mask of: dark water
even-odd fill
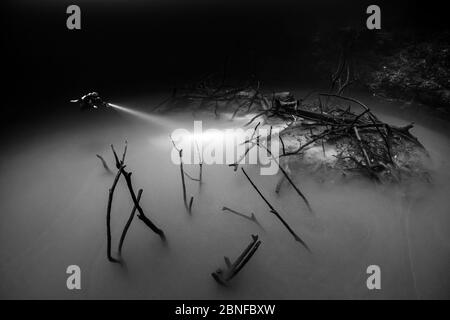
[[[224,165],[204,166],[203,185],[188,180],[188,195],[194,195],[193,213],[189,216],[183,205],[178,167],[170,161],[171,145],[167,135],[176,127],[192,128],[194,118],[190,112],[157,119],[154,124],[123,113],[88,114],[68,110],[31,127],[26,124],[16,126],[15,139],[2,151],[0,183],[0,297],[5,298],[44,298],[245,299],[295,299],[312,298],[377,299],[381,298],[408,299],[450,298],[450,202],[448,198],[450,187],[450,141],[446,124],[420,115],[403,114],[397,106],[372,101],[371,105],[382,119],[401,125],[416,120],[414,132],[430,152],[432,184],[414,182],[399,186],[375,186],[365,181],[342,183],[331,181],[320,182],[304,172],[294,176],[316,211],[312,216],[290,186],[284,186],[279,196],[274,191],[278,176],[260,176],[257,166],[246,166],[254,181],[283,216],[310,246],[312,253],[308,253],[288,233],[260,199],[243,175]],[[142,206],[150,218],[167,233],[168,242],[166,246],[138,220],[133,222],[124,246],[125,268],[106,261],[106,231],[105,218],[108,193],[113,177],[105,172],[95,154],[102,154],[113,168],[109,146],[112,142],[120,150],[126,138],[128,142],[127,168],[132,171],[135,189],[144,188]],[[263,244],[249,263],[227,288],[219,287],[209,274],[224,265],[223,256],[237,257],[250,240],[250,234],[259,234]],[[123,226],[133,206],[124,183],[120,181],[114,198],[112,223],[114,252]],[[66,289],[66,267],[73,264],[80,265],[82,272],[82,291],[74,292]],[[373,264],[379,265],[382,273],[382,291],[369,291],[366,286],[366,267]],[[242,125],[243,120],[231,122],[225,117],[217,121],[212,115],[198,114],[195,119],[203,119],[206,126],[226,128]],[[254,212],[261,226],[222,211],[223,205],[247,214]],[[153,97],[116,102],[130,107],[143,108],[158,101]],[[186,170],[195,175],[198,167],[186,165]]]

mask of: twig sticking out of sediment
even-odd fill
[[[267,205],[269,208],[271,213],[273,213],[282,223],[291,234],[294,238],[294,239],[300,243],[310,252],[312,252],[311,251],[308,246],[293,230],[277,211],[263,195],[256,186],[247,174],[243,168],[241,168],[242,171],[250,183]]]
[[[187,201],[186,189],[185,178],[185,174],[183,166],[182,155],[183,149],[179,149],[176,145],[171,136],[170,137],[171,141],[174,147],[178,152],[180,160],[180,170],[182,187],[183,199],[185,206],[189,213],[191,212],[193,201],[193,196],[191,196],[189,203],[189,205]],[[192,179],[195,179],[191,177],[192,176],[187,175]]]
[[[96,157],[99,158],[102,163],[102,164],[104,168],[107,172],[112,174],[113,173],[107,164],[103,157],[97,154],[96,153]]]
[[[190,174],[184,171],[184,175],[190,179],[191,180],[199,182],[201,185],[202,180],[202,176],[203,160],[202,155],[199,148],[197,141],[195,142],[196,144],[197,152],[199,155],[199,177],[197,178],[192,177]]]
[[[282,175],[279,179],[276,185],[275,192],[278,194],[280,191],[281,187],[283,183],[286,179],[286,176],[284,175]],[[288,163],[287,165],[286,163],[285,168],[286,173],[291,174],[291,173]]]
[[[279,139],[282,147],[282,155],[285,155],[286,154],[285,145],[283,140],[281,136],[282,135],[279,135]]]
[[[183,167],[182,156],[182,149],[179,150],[180,164],[180,168],[182,183],[183,195],[183,199],[186,206],[187,207],[186,193],[185,178],[184,178],[185,176]]]
[[[199,147],[197,141],[195,141],[196,145],[197,152],[199,156],[199,179],[198,179],[201,184],[202,181],[202,175],[203,161],[203,157],[202,152]]]
[[[222,211],[227,211],[232,213],[238,216],[251,221],[254,222],[259,225],[259,222],[258,222],[254,213],[251,213],[251,216],[249,216],[245,214],[239,212],[224,206],[222,209]]]
[[[125,171],[123,167],[121,171],[124,177],[132,199],[134,203],[134,205],[138,211],[138,218],[142,221],[154,232],[160,236],[161,240],[165,241],[166,240],[164,232],[155,225],[145,214],[141,206],[140,205],[133,188],[131,178],[131,172]],[[121,161],[119,159],[114,149],[113,145],[111,145],[112,150],[116,161],[116,167],[120,167],[124,166],[124,162],[127,149],[127,143],[126,143]]]
[[[184,172],[184,175],[188,178],[193,181],[201,182],[201,180],[199,178],[195,178],[191,176],[191,175],[186,172]]]
[[[195,197],[191,196],[188,207],[188,211],[191,212],[192,211],[192,207],[194,198]]]
[[[122,164],[124,163],[127,151],[128,144],[126,140],[125,139],[125,143],[124,150],[122,156],[121,162]]]
[[[120,263],[120,260],[113,258],[111,252],[111,223],[110,225],[111,217],[111,211],[114,192],[116,186],[124,168],[124,166],[120,164],[119,168],[112,185],[110,189],[109,188],[109,193],[107,209],[106,223],[107,225],[107,257],[110,262],[119,263]]]
[[[135,194],[132,186],[131,177],[131,173],[126,171],[124,162],[127,150],[127,144],[125,141],[125,146],[121,161],[118,157],[113,145],[111,147],[115,160],[118,171],[116,175],[112,186],[109,190],[109,196],[108,200],[106,221],[107,225],[107,257],[110,262],[121,262],[111,256],[111,228],[110,224],[111,216],[112,202],[115,188],[121,175],[125,178],[130,194],[134,203],[134,208],[122,233],[119,245],[119,253],[120,255],[125,236],[137,209],[139,213],[137,217],[141,220],[154,232],[158,234],[163,241],[165,241],[165,237],[164,232],[151,222],[145,215],[139,204],[142,192],[142,188],[139,192],[138,198]]]

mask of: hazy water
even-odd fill
[[[2,298],[63,298],[230,299],[253,298],[257,299],[348,298],[367,299],[390,298],[450,298],[450,200],[449,136],[444,132],[418,123],[413,130],[431,153],[433,185],[419,183],[400,187],[375,186],[365,181],[353,181],[345,184],[328,181],[321,183],[301,171],[295,178],[315,209],[315,217],[308,213],[305,206],[292,189],[285,185],[278,197],[274,191],[278,177],[260,175],[257,167],[247,166],[250,175],[274,206],[310,246],[312,254],[303,249],[268,210],[240,171],[235,172],[225,165],[204,166],[202,185],[188,180],[188,195],[194,195],[193,213],[189,216],[183,205],[178,167],[170,161],[171,145],[167,135],[176,127],[192,128],[194,118],[190,113],[175,115],[152,124],[129,115],[112,113],[81,113],[70,111],[32,127],[26,124],[16,128],[15,140],[2,151],[0,182],[0,294]],[[114,177],[106,173],[94,154],[101,154],[113,165],[109,146],[112,142],[120,152],[125,138],[128,142],[127,168],[133,172],[134,189],[144,188],[142,206],[149,217],[166,232],[168,240],[167,246],[137,219],[131,225],[123,250],[126,267],[109,263],[106,258],[106,229],[105,220],[108,191]],[[219,286],[209,274],[224,265],[223,255],[235,259],[250,241],[250,234],[259,234],[263,244],[248,264],[227,288]],[[112,223],[114,252],[123,226],[133,206],[125,184],[122,180],[116,190],[113,206]],[[82,272],[82,290],[77,292],[66,290],[66,267],[73,264],[80,265]],[[366,287],[366,267],[372,264],[380,265],[382,273],[382,291],[369,291]],[[246,213],[254,212],[263,227],[220,210],[224,206]],[[204,118],[206,126],[226,128],[241,124],[198,115]],[[404,121],[391,115],[386,106],[379,106],[382,118],[395,123]],[[190,174],[197,174],[197,166],[186,166]],[[153,99],[142,99],[140,106],[153,103]],[[136,101],[123,101],[117,104],[134,106]]]

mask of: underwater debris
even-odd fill
[[[99,158],[104,168],[107,172],[112,174],[112,172],[108,165],[104,159],[101,155],[96,154],[96,157]]]
[[[248,262],[257,250],[261,243],[258,239],[258,235],[252,235],[252,240],[248,246],[244,250],[238,258],[232,263],[229,258],[225,256],[224,258],[226,265],[225,269],[220,268],[211,274],[214,279],[221,285],[226,285],[230,280],[236,276],[239,272]]]
[[[280,157],[292,157],[314,167],[321,161],[325,170],[329,173],[335,171],[345,177],[350,173],[367,177],[376,182],[400,182],[402,176],[426,176],[425,167],[421,165],[420,157],[427,156],[427,151],[417,138],[410,131],[413,127],[413,123],[400,127],[382,121],[362,101],[341,94],[354,81],[349,78],[345,67],[338,68],[344,80],[340,81],[337,75],[333,75],[335,93],[316,93],[317,99],[310,98],[311,94],[298,100],[291,92],[280,92],[264,93],[260,82],[238,86],[225,85],[215,86],[211,80],[204,80],[191,86],[177,90],[178,94],[167,101],[166,105],[171,108],[184,107],[188,104],[195,108],[214,108],[214,114],[218,113],[219,104],[224,107],[231,106],[233,111],[232,118],[238,115],[251,115],[251,119],[243,126],[248,126],[257,120],[277,128],[283,151]],[[256,145],[252,139],[246,142],[246,152]],[[238,167],[237,162],[229,165],[236,171]],[[315,149],[320,149],[320,157]],[[359,113],[356,107],[363,108]]]
[[[132,173],[125,170],[126,165],[124,163],[127,150],[127,143],[125,140],[125,145],[121,161],[118,157],[113,145],[111,147],[116,163],[117,172],[111,188],[109,190],[109,195],[108,199],[106,220],[107,228],[107,257],[110,262],[121,263],[121,260],[112,257],[111,250],[111,228],[110,224],[111,216],[112,204],[115,188],[119,180],[121,175],[124,177],[132,199],[134,203],[134,207],[122,233],[119,245],[119,255],[121,252],[123,243],[128,229],[133,219],[135,211],[138,210],[138,214],[137,217],[142,221],[154,232],[160,236],[161,240],[165,241],[166,240],[164,232],[155,225],[145,214],[139,203],[143,190],[140,188],[137,198],[132,185],[131,176]]]
[[[232,213],[238,216],[251,221],[254,222],[259,225],[259,222],[258,222],[254,213],[251,213],[251,216],[249,216],[245,214],[241,213],[237,211],[224,206],[222,209],[222,211],[227,211]]]
[[[187,201],[186,188],[185,179],[185,175],[189,177],[190,179],[194,180],[201,181],[201,170],[202,166],[200,166],[200,177],[198,180],[185,173],[183,166],[182,156],[183,152],[183,149],[179,149],[176,145],[174,141],[170,135],[170,139],[174,147],[178,152],[180,160],[180,170],[182,187],[183,195],[183,199],[185,206],[189,213],[191,213],[193,201],[194,197],[192,195],[189,202],[189,205]]]

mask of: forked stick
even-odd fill
[[[115,150],[113,145],[111,145],[112,150],[116,161],[116,167],[119,169],[118,176],[120,176],[119,172],[124,176],[131,196],[135,206],[139,213],[138,218],[144,222],[151,230],[160,236],[161,240],[165,241],[166,240],[164,232],[160,229],[145,215],[143,210],[140,206],[132,186],[131,177],[131,172],[126,172],[124,169],[124,165],[122,161],[120,161]],[[124,152],[122,158],[124,161],[127,149],[125,145]]]
[[[174,141],[170,135],[170,137],[171,141],[174,147],[178,152],[180,160],[180,170],[182,186],[183,196],[183,200],[186,208],[190,213],[191,211],[193,201],[193,197],[192,195],[189,204],[187,202],[186,190],[185,179],[185,173],[183,167],[182,155],[183,149],[179,149],[176,145]],[[193,178],[189,176],[191,179],[195,179]]]
[[[139,204],[139,201],[138,201],[133,189],[131,179],[131,172],[126,172],[122,170],[130,193],[135,206],[137,209],[139,213],[138,213],[137,217],[141,220],[154,232],[160,236],[161,240],[165,241],[166,240],[164,232],[160,229],[149,219],[147,217],[144,213],[143,210]]]

